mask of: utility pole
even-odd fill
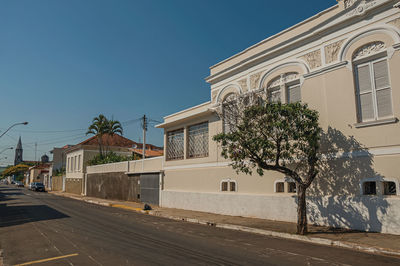
[[[146,142],[146,138],[147,124],[147,119],[145,114],[142,119],[143,119],[142,123],[143,133],[143,142],[142,153],[143,151],[142,155],[142,159],[145,159]]]
[[[35,164],[37,164],[37,142],[35,142]]]

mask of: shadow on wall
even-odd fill
[[[373,155],[360,143],[352,136],[346,136],[341,132],[333,128],[329,127],[327,131],[322,133],[321,142],[321,150],[324,155],[321,160],[320,173],[310,188],[308,193],[309,197],[308,202],[309,219],[311,223],[322,225],[326,225],[338,228],[349,228],[359,230],[380,232],[384,231],[382,221],[386,219],[390,205],[385,197],[373,195],[361,195],[360,186],[363,179],[375,177],[379,179],[383,178],[380,174],[375,171],[373,167]]]

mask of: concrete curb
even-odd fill
[[[380,255],[400,256],[400,250],[396,250],[374,247],[352,243],[343,241],[339,241],[322,238],[304,236],[293,234],[274,231],[260,229],[230,224],[217,224],[217,223],[204,220],[200,220],[195,218],[181,217],[162,214],[161,212],[154,210],[148,211],[120,204],[114,204],[91,200],[62,194],[54,193],[54,194],[79,200],[94,204],[111,207],[124,209],[146,214],[170,219],[178,221],[182,221],[226,229],[252,233],[286,239],[301,241],[309,243],[330,246],[352,249],[364,252]]]

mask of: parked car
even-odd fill
[[[45,192],[45,187],[43,183],[35,182],[33,187],[32,190],[36,191],[40,191]]]
[[[23,182],[19,181],[16,181],[15,184],[17,187],[24,187],[24,186]]]
[[[33,182],[28,185],[28,189],[33,190],[34,190],[35,186],[36,183]]]

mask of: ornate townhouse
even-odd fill
[[[321,173],[309,191],[309,223],[389,233],[400,234],[400,123],[400,5],[399,1],[381,0],[339,0],[336,5],[298,24],[260,42],[211,67],[210,76],[205,79],[211,86],[210,101],[165,117],[164,122],[157,126],[165,131],[164,179],[161,201],[162,206],[233,215],[255,217],[292,222],[296,221],[296,185],[288,178],[276,172],[268,172],[264,176],[237,174],[220,155],[221,149],[212,139],[214,135],[228,129],[224,120],[224,102],[233,97],[255,91],[267,94],[270,101],[292,102],[300,101],[319,111],[321,126],[324,130],[321,149],[323,161]]]

